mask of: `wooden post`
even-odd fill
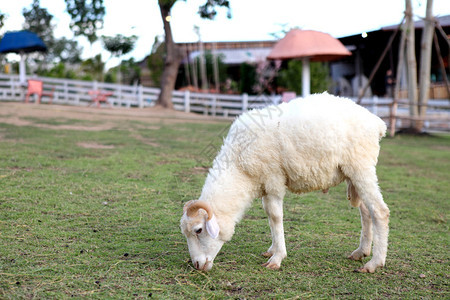
[[[405,30],[402,30],[401,38],[399,46],[398,62],[397,67],[395,84],[394,88],[393,101],[391,105],[390,114],[390,137],[394,137],[396,129],[396,116],[397,112],[399,95],[400,91],[400,85],[402,77],[404,65],[405,53],[406,34]]]
[[[407,66],[408,88],[408,95],[410,107],[410,115],[412,120],[418,117],[417,94],[417,67],[415,49],[415,30],[414,23],[412,18],[413,16],[411,0],[406,0],[406,9],[405,13],[406,17],[406,24],[405,29],[407,33],[406,36],[406,48]]]
[[[418,106],[419,115],[422,120],[415,123],[415,128],[418,132],[422,131],[424,124],[423,118],[425,117],[427,109],[427,105],[429,98],[430,80],[432,45],[433,38],[434,32],[434,22],[433,18],[432,11],[433,0],[427,0],[426,16],[424,20],[425,25],[422,31],[421,49],[420,58],[420,66],[419,89]]]
[[[367,89],[370,85],[374,77],[380,66],[392,44],[397,33],[401,27],[403,23],[405,18],[403,18],[394,32],[391,36],[384,50],[376,64],[371,73],[366,84],[363,88],[359,90],[357,104],[360,104],[365,94]]]

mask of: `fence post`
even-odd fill
[[[243,95],[242,93],[242,112],[246,112],[248,108],[248,94],[244,93]]]
[[[184,94],[184,104],[185,112],[188,113],[190,112],[190,93],[187,89]]]
[[[119,83],[117,87],[118,89],[118,105],[121,107],[123,105],[122,92],[122,85],[120,84]]]
[[[211,105],[212,113],[211,111],[212,115],[212,116],[216,116],[217,100],[215,96],[213,96]]]
[[[396,125],[397,120],[396,119],[397,109],[397,105],[398,105],[396,100],[394,97],[392,104],[391,103],[390,116],[390,137],[395,137]]]
[[[63,89],[64,87],[64,99],[66,103],[69,101],[68,83],[68,81],[66,80],[64,80]]]
[[[140,84],[138,87],[138,102],[139,108],[143,108],[144,107],[143,90],[143,86]]]

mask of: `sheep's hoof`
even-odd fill
[[[362,267],[358,269],[354,270],[354,272],[363,273],[373,273],[375,272],[377,268],[383,268],[383,265],[371,263],[370,261],[367,263]]]
[[[347,257],[348,259],[356,261],[362,261],[363,257],[364,256],[356,257],[352,255],[351,255]]]
[[[268,262],[263,264],[262,265],[262,266],[272,270],[276,270],[280,269],[280,265],[274,263],[270,263]]]
[[[348,260],[349,259],[357,261],[362,261],[362,259],[368,256],[368,255],[359,250],[355,250],[352,254],[348,256]]]
[[[264,257],[272,257],[273,254],[269,252],[263,252],[261,255]]]
[[[365,267],[361,267],[361,268],[353,270],[355,271],[353,272],[360,273],[374,273],[375,271],[375,269],[370,269]]]

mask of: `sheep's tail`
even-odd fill
[[[387,127],[386,123],[380,118],[378,118],[379,120],[378,124],[379,136],[380,141],[381,139],[382,138],[386,135]]]

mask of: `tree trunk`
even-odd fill
[[[420,63],[419,90],[418,109],[420,118],[425,118],[427,109],[427,105],[429,97],[430,79],[431,57],[432,43],[434,31],[434,22],[432,12],[433,0],[427,0],[426,16],[424,21],[425,25],[422,33],[421,48]],[[422,120],[415,123],[415,130],[419,132],[422,131],[424,122]]]
[[[415,29],[413,19],[411,0],[406,0],[406,9],[405,13],[406,17],[406,27],[405,29],[407,33],[406,46],[407,68],[408,94],[409,101],[410,105],[410,114],[413,119],[418,118],[417,99],[417,70],[415,50]],[[412,121],[413,128],[416,121]]]
[[[173,40],[172,33],[170,25],[170,10],[172,6],[175,1],[167,4],[159,1],[160,11],[164,26],[165,38],[166,54],[163,73],[161,79],[161,91],[158,97],[156,104],[168,108],[173,109],[172,97],[172,93],[175,87],[175,85],[179,67],[183,57],[183,53],[175,43]]]

